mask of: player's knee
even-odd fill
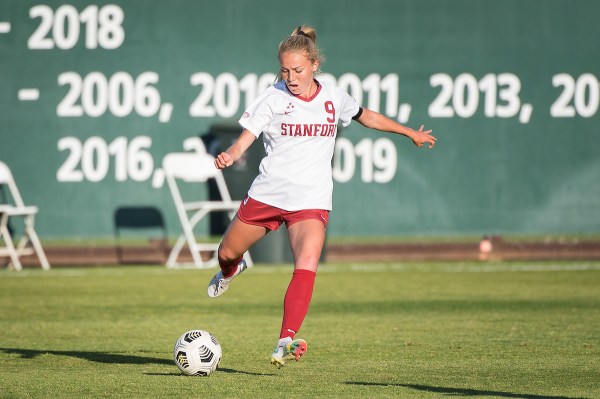
[[[226,246],[220,245],[218,249],[218,258],[220,262],[226,262],[224,263],[231,262],[236,260],[241,256],[229,248]]]
[[[297,256],[295,259],[295,267],[299,269],[303,269],[315,271],[317,270],[320,258],[321,257],[315,254],[313,255],[309,255]]]

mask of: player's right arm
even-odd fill
[[[236,141],[225,151],[220,153],[216,158],[214,163],[216,168],[223,169],[230,166],[241,157],[244,153],[256,139],[256,136],[248,130],[244,129]]]

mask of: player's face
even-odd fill
[[[318,68],[318,61],[313,62],[308,58],[306,53],[292,52],[287,52],[280,55],[281,75],[291,93],[297,96],[309,97],[313,94],[316,87],[313,78],[313,74]]]

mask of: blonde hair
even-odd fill
[[[300,25],[292,31],[291,35],[286,38],[279,44],[278,51],[278,57],[281,61],[281,55],[288,52],[305,53],[308,59],[313,63],[318,61],[320,64],[324,62],[324,58],[320,50],[316,44],[316,31],[313,27],[306,25]],[[279,72],[276,81],[281,81],[281,74]],[[320,73],[319,69],[316,73]]]

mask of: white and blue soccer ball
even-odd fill
[[[222,356],[222,349],[216,338],[208,332],[203,330],[190,330],[181,335],[174,347],[173,354],[175,363],[184,375],[200,376],[207,376],[216,371]]]

